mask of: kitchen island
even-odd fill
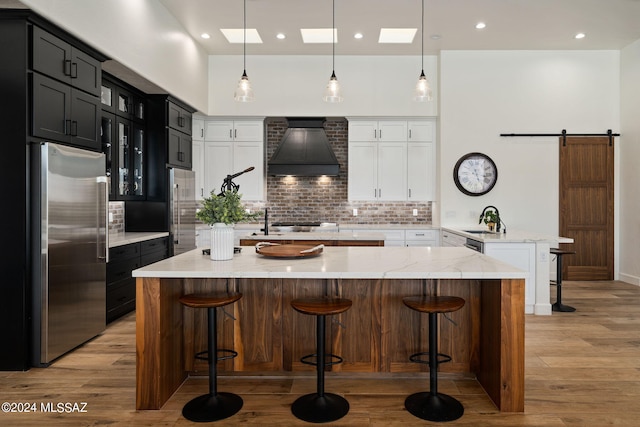
[[[381,233],[361,232],[351,232],[337,231],[335,232],[277,232],[264,235],[263,233],[244,236],[240,238],[240,246],[253,246],[257,243],[262,242],[273,242],[283,244],[309,244],[313,245],[322,244],[326,246],[384,246],[385,235]]]
[[[403,306],[402,297],[419,294],[457,295],[466,300],[465,307],[449,316],[454,322],[440,321],[440,350],[452,356],[452,362],[441,366],[440,370],[475,375],[491,399],[501,411],[520,412],[524,409],[524,272],[494,259],[466,248],[409,247],[326,247],[321,255],[299,259],[268,259],[246,248],[229,261],[212,261],[199,250],[191,251],[136,270],[132,273],[137,277],[136,360],[136,409],[160,409],[191,372],[207,369],[194,361],[194,354],[206,347],[205,310],[184,309],[177,299],[183,294],[211,290],[229,289],[242,292],[243,298],[228,309],[233,317],[220,313],[218,337],[220,346],[238,351],[238,357],[219,363],[221,371],[229,374],[246,372],[291,375],[301,371],[308,374],[311,368],[298,362],[301,355],[315,352],[314,319],[296,312],[289,306],[292,299],[308,296],[329,295],[353,300],[352,309],[333,318],[327,333],[334,353],[342,355],[344,363],[331,368],[343,376],[367,373],[418,372],[426,370],[425,365],[409,363],[409,355],[427,348],[427,318]]]

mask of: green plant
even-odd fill
[[[488,210],[485,212],[484,219],[484,223],[486,224],[493,223],[497,223],[499,219],[497,213],[493,210]]]
[[[241,202],[241,195],[235,190],[227,190],[221,195],[217,195],[212,191],[210,197],[204,198],[202,208],[196,212],[196,217],[201,221],[207,224],[212,225],[216,223],[234,224],[235,223],[253,220],[260,216],[260,212],[248,213]]]

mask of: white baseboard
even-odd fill
[[[636,286],[640,286],[640,277],[622,273],[620,273],[619,276],[619,280]]]

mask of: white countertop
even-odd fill
[[[250,247],[245,247],[240,254],[236,254],[231,261],[213,261],[199,249],[187,252],[132,271],[134,277],[184,278],[255,278],[366,279],[481,279],[525,278],[528,273],[475,251],[461,247],[325,247],[323,253],[314,257],[291,259],[268,258],[258,254]]]
[[[327,241],[345,240],[356,241],[384,241],[386,236],[382,233],[364,232],[353,232],[342,231],[338,232],[291,232],[287,233],[271,232],[266,236],[262,233],[254,235],[241,236],[240,239],[263,240],[271,240],[275,241],[280,240],[304,240]]]
[[[486,227],[480,228],[476,227],[455,228],[446,227],[442,227],[442,230],[485,243],[534,243],[538,242],[553,243],[573,243],[574,239],[570,238],[557,236],[551,236],[525,231],[508,229],[506,233],[501,232],[499,233],[486,231],[480,234],[467,232],[462,230],[477,230],[482,231],[487,230]]]
[[[124,232],[122,233],[109,233],[109,247],[115,247],[124,245],[159,238],[166,237],[170,234],[167,232]]]

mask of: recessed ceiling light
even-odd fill
[[[415,35],[417,31],[417,28],[381,28],[378,43],[412,43]]]
[[[486,24],[483,22],[478,22],[475,26],[476,29],[482,29],[486,28]]]
[[[286,38],[286,35],[283,33],[278,33],[276,36],[276,38],[281,40]]]
[[[226,38],[229,43],[244,43],[244,29],[240,28],[241,29],[220,29],[220,30]],[[246,28],[246,43],[263,43],[261,38],[259,34],[256,29]]]
[[[363,34],[361,33],[355,33],[354,36],[355,39],[361,39],[363,38]]]
[[[317,29],[300,29],[304,44],[305,43],[333,43],[335,37],[335,42],[338,43],[337,29],[327,28],[321,28]]]
[[[210,37],[211,36],[207,33],[202,33],[200,37],[203,39],[209,39]]]
[[[586,37],[586,34],[584,33],[578,33],[575,35],[575,39],[581,39]]]

